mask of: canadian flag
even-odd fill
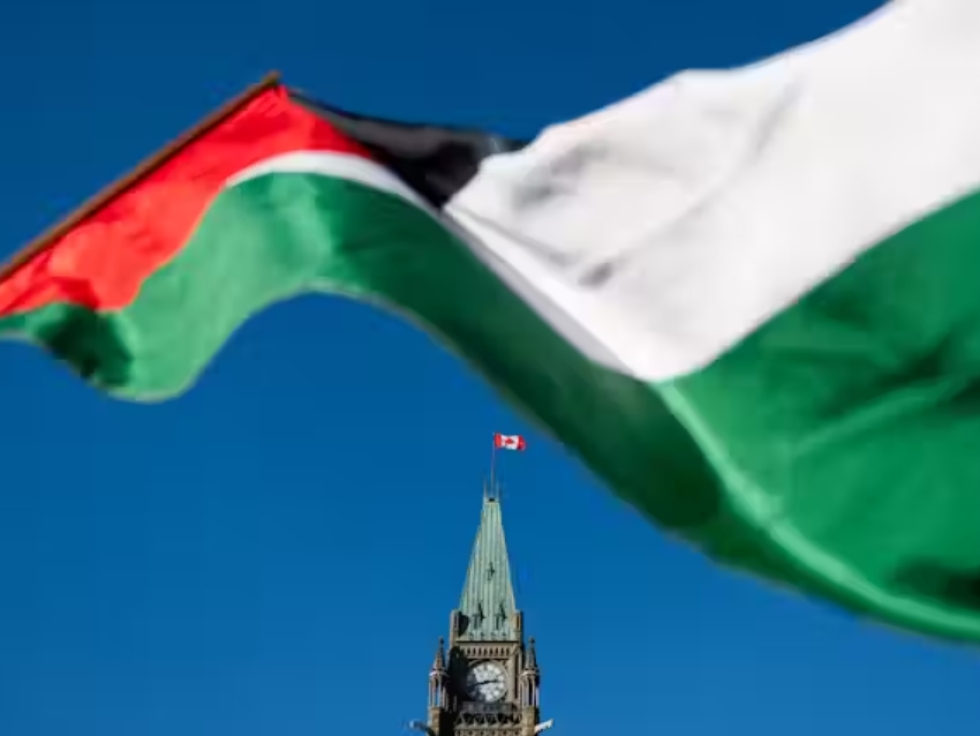
[[[494,444],[496,448],[518,451],[524,451],[526,448],[526,443],[524,437],[517,435],[504,435],[497,433],[494,436]]]

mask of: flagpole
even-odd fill
[[[494,435],[492,443],[491,463],[490,470],[490,488],[489,492],[491,498],[496,498],[496,486],[495,469],[497,448],[496,435]]]

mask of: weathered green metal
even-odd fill
[[[511,641],[519,639],[516,627],[516,604],[504,531],[499,498],[484,494],[481,518],[473,548],[459,609],[464,618],[465,624],[458,638],[462,641]]]

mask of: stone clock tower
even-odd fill
[[[525,643],[523,617],[516,606],[498,496],[485,493],[480,521],[459,606],[451,615],[448,646],[441,639],[429,676],[428,732],[433,736],[532,736],[551,725],[538,723],[540,675],[533,638]]]

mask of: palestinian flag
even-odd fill
[[[622,496],[655,521],[721,561],[778,580],[905,628],[980,642],[980,103],[973,91],[980,76],[980,17],[967,0],[907,0],[889,5],[841,33],[738,70],[682,74],[581,120],[549,128],[527,147],[481,133],[366,119],[324,107],[271,81],[251,92],[27,251],[0,280],[0,332],[35,339],[104,390],[132,399],[164,398],[185,390],[236,328],[253,312],[309,290],[340,293],[395,308],[443,340],[580,456]]]
[[[441,320],[459,293],[447,291],[441,284],[473,261],[440,220],[440,207],[474,175],[480,160],[491,153],[514,149],[517,144],[489,135],[424,126],[408,126],[355,116],[329,109],[283,87],[272,76],[161,153],[16,259],[0,280],[0,332],[19,333],[47,347],[98,386],[121,397],[146,400],[169,397],[185,390],[236,328],[253,313],[274,302],[311,290],[336,291],[369,298],[380,297],[425,319]]]

